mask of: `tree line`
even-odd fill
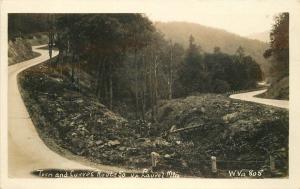
[[[135,112],[135,118],[144,119],[147,111],[151,112],[151,117],[154,122],[157,116],[157,109],[159,100],[183,97],[196,92],[203,93],[222,93],[232,90],[248,89],[256,86],[256,82],[262,79],[262,73],[258,64],[251,57],[246,55],[242,47],[238,48],[235,54],[231,55],[224,53],[219,47],[215,47],[213,53],[207,53],[202,50],[200,45],[196,44],[192,34],[189,39],[189,46],[185,49],[182,45],[166,39],[162,33],[158,32],[151,21],[144,14],[128,14],[52,14],[47,16],[50,49],[55,45],[59,51],[58,59],[52,64],[61,69],[61,73],[68,70],[67,74],[72,82],[79,88],[84,82],[83,73],[90,75],[88,88],[103,103],[113,110],[122,101]]]
[[[270,71],[271,75],[276,82],[283,78],[287,76],[289,76],[289,13],[285,12],[280,14],[279,14],[274,18],[274,22],[275,22],[272,27],[270,34],[270,44],[269,49],[265,50],[264,57],[270,60],[271,64],[271,66]]]

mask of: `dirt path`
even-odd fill
[[[35,177],[29,173],[34,170],[51,168],[56,169],[95,169],[94,166],[87,166],[82,164],[65,158],[50,150],[43,142],[40,138],[30,118],[19,91],[17,81],[17,75],[22,71],[30,67],[43,62],[49,59],[48,50],[37,49],[42,46],[34,46],[32,50],[41,54],[39,57],[13,65],[8,67],[8,141],[8,177]],[[97,165],[97,170],[108,171],[116,171],[121,170],[114,167]],[[54,51],[52,56],[57,56],[59,52]],[[92,163],[88,165],[93,165]]]
[[[287,100],[280,100],[268,99],[255,97],[256,95],[264,93],[268,89],[263,89],[265,90],[261,90],[249,92],[236,94],[230,95],[230,98],[242,100],[259,103],[262,104],[269,105],[282,108],[289,109],[289,101]]]

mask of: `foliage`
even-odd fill
[[[260,66],[263,72],[268,76],[268,72],[269,64],[267,60],[263,56],[264,51],[268,48],[268,44],[257,40],[248,39],[226,31],[224,30],[208,27],[200,24],[185,22],[156,22],[155,27],[165,35],[166,39],[171,39],[175,42],[182,44],[187,49],[189,45],[188,38],[191,34],[195,39],[195,43],[199,43],[203,51],[209,53],[214,53],[214,47],[218,47],[222,49],[223,53],[234,55],[238,47],[241,46],[243,47],[245,54],[251,56]]]
[[[282,13],[275,17],[275,22],[273,26],[272,30],[270,34],[270,48],[264,52],[264,58],[268,58],[272,57],[274,59],[271,61],[272,65],[271,70],[272,74],[275,78],[279,78],[279,79],[289,75],[289,13]]]
[[[43,32],[47,31],[48,27],[48,14],[35,14],[15,13],[10,13],[8,17],[8,38],[12,40],[17,37],[22,37],[30,35],[34,33]]]
[[[190,40],[190,44],[187,50],[179,76],[176,84],[182,87],[178,87],[177,96],[182,96],[187,95],[193,92],[197,92],[208,93],[206,92],[220,93],[225,92],[229,90],[237,90],[253,88],[256,86],[256,82],[262,79],[262,73],[258,64],[249,56],[245,56],[243,48],[239,47],[235,55],[230,55],[222,53],[220,47],[215,47],[214,53],[209,53],[201,54],[198,47],[195,45],[193,40]]]
[[[260,68],[254,59],[246,54],[246,50],[241,47],[242,43],[238,47],[235,54],[230,55],[222,52],[221,47],[216,46],[213,53],[205,53],[206,44],[203,40],[199,45],[196,37],[190,35],[188,48],[184,50],[184,46],[171,40],[167,40],[163,34],[156,30],[152,22],[142,14],[45,14],[42,19],[37,19],[36,15],[31,16],[23,15],[14,15],[10,18],[12,26],[18,19],[22,20],[30,18],[34,26],[39,24],[45,28],[37,29],[54,33],[55,44],[59,50],[58,60],[52,64],[60,69],[61,77],[66,74],[78,90],[88,88],[89,92],[95,95],[100,101],[111,109],[118,108],[118,104],[126,103],[127,108],[135,111],[135,118],[145,118],[145,113],[150,110],[153,120],[157,120],[157,113],[158,101],[162,99],[171,99],[175,97],[182,97],[196,92],[201,93],[222,93],[232,90],[255,88],[257,80],[261,80],[262,74]],[[14,30],[18,27],[10,27]],[[84,75],[90,75],[87,79]]]

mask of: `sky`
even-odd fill
[[[165,22],[172,21],[183,21],[196,23],[225,30],[242,36],[248,36],[255,33],[268,32],[270,31],[274,21],[274,16],[281,12],[285,12],[288,2],[276,0],[271,1],[265,0],[209,0],[181,0],[183,1],[175,0],[172,1],[166,0],[159,3],[149,3],[141,10],[153,21],[161,21]],[[158,2],[154,0],[152,1]]]
[[[165,22],[172,21],[184,21],[202,24],[203,25],[222,29],[243,36],[248,36],[255,33],[268,32],[270,31],[273,23],[274,14],[197,14],[199,15],[191,14],[179,14],[173,13],[165,14],[161,14],[158,12],[151,12],[149,13],[144,13],[153,21],[161,21]]]

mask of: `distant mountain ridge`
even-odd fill
[[[157,29],[164,34],[166,39],[172,39],[173,41],[181,44],[185,47],[187,47],[189,42],[189,36],[192,35],[195,39],[196,43],[200,45],[202,50],[206,52],[213,52],[214,47],[219,46],[222,52],[230,54],[234,54],[239,46],[243,47],[246,55],[249,55],[253,57],[261,67],[264,73],[266,73],[269,66],[267,60],[263,56],[264,51],[268,48],[268,44],[258,40],[249,39],[223,30],[205,26],[199,24],[186,22],[155,22],[154,24]]]
[[[269,43],[268,42],[270,41],[269,34],[270,36],[270,32],[269,31],[265,31],[265,32],[254,33],[252,34],[247,36],[247,38],[259,40],[260,41]]]

